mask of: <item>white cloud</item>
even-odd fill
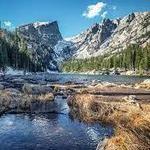
[[[106,3],[100,2],[97,3],[92,5],[90,5],[88,6],[86,11],[81,15],[88,18],[94,18],[96,16],[100,15],[100,13],[102,10],[106,5]]]
[[[13,24],[9,21],[4,21],[3,24],[4,22],[4,26],[9,27],[13,26],[11,25]]]
[[[103,19],[107,17],[105,16],[109,13],[106,11],[104,11],[101,16]]]
[[[112,9],[115,10],[118,8],[115,6],[113,6]]]

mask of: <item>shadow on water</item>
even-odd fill
[[[98,142],[107,136],[111,136],[114,130],[109,126],[103,126],[99,124],[86,124],[77,120],[70,118],[68,114],[69,110],[68,106],[65,100],[60,97],[56,97],[55,106],[57,102],[57,106],[56,108],[57,112],[62,112],[60,113],[53,114],[55,113],[39,114],[9,114],[5,115],[0,118],[0,149],[3,150],[60,150],[92,150],[96,149]]]

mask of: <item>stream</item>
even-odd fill
[[[72,118],[69,114],[69,109],[65,98],[63,100],[61,96],[56,96],[54,103],[55,109],[58,113],[35,114],[8,114],[1,116],[0,121],[0,150],[57,150],[95,150],[98,143],[104,138],[113,135],[113,130],[111,126],[104,126],[100,124],[96,123],[92,124],[88,124],[84,123]]]

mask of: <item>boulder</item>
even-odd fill
[[[143,83],[137,84],[135,86],[135,88],[140,89],[138,88],[143,88],[149,90],[150,90],[150,79],[147,79],[142,82]]]
[[[129,103],[136,103],[136,96],[134,95],[128,95],[130,96],[126,96],[122,98],[123,100]]]
[[[107,82],[102,82],[102,86],[105,87],[116,87],[117,85],[113,83]]]
[[[9,91],[10,94],[17,95],[21,95],[21,92],[18,90],[14,88],[8,88],[4,90],[4,94],[5,92],[8,93]]]
[[[136,75],[136,72],[131,70],[129,72],[128,70],[125,74],[130,76],[131,75]]]
[[[53,90],[50,85],[43,85],[29,84],[24,84],[23,88],[22,89],[23,92],[27,94],[32,94],[34,95],[39,94],[37,95],[49,93],[53,92]]]
[[[4,89],[4,85],[0,84],[0,90],[3,90]]]
[[[26,81],[24,79],[20,78],[16,78],[14,79],[10,82],[17,83],[24,83]]]

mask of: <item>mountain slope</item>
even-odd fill
[[[139,44],[140,46],[144,46],[148,43],[150,43],[150,12],[145,12],[141,13],[133,13],[120,19],[121,18],[114,20],[104,19],[102,23],[103,24],[96,24],[82,33],[72,39],[71,40],[72,44],[73,42],[74,44],[73,48],[75,49],[72,57],[80,59],[92,57],[94,56],[94,57],[105,54],[112,54],[121,51],[127,47],[129,45],[135,43]]]
[[[56,60],[55,61],[56,53],[54,52],[54,48],[55,46],[58,42],[59,41],[63,39],[59,30],[59,29],[58,25],[56,21],[52,22],[38,22],[25,25],[21,26],[17,28],[17,31],[20,37],[21,37],[26,41],[30,56],[34,61],[42,64],[45,69],[53,70],[57,70],[58,68]]]
[[[39,65],[39,63],[35,63],[31,58],[26,45],[23,39],[19,37],[17,33],[16,32],[12,32],[8,31],[5,29],[1,29],[0,32],[1,32],[0,41],[0,70],[6,71],[7,69],[24,70],[24,73],[28,71],[30,72],[43,71],[42,66]]]

